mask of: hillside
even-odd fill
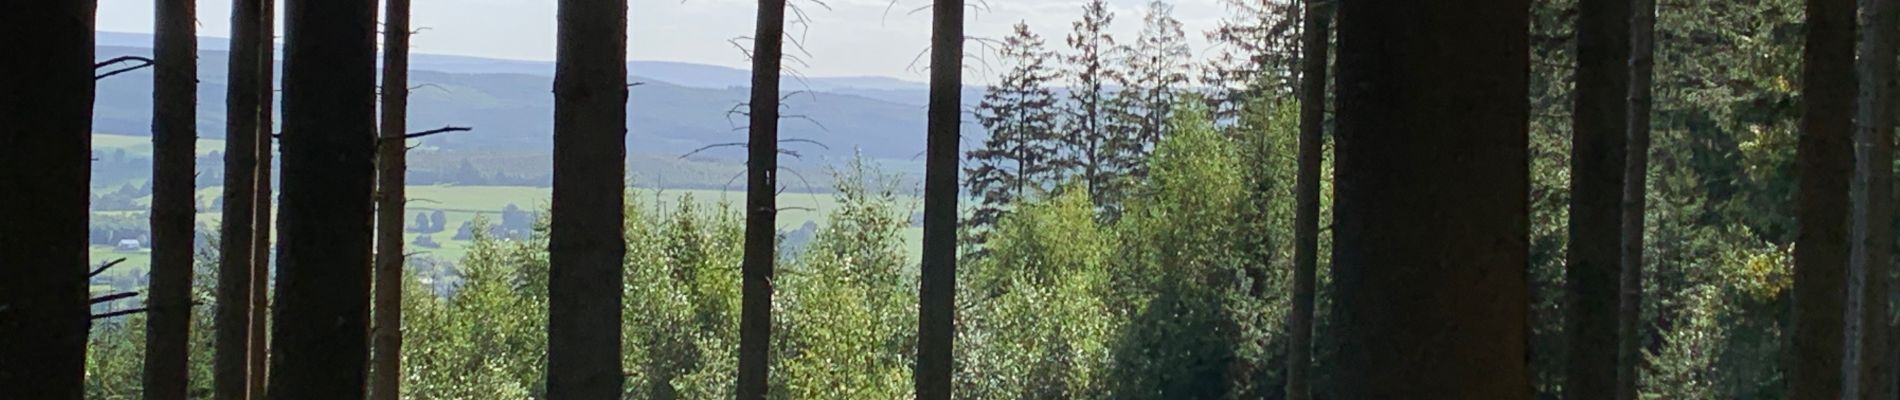
[[[416,54],[411,78],[415,91],[411,101],[410,127],[433,127],[447,124],[475,126],[478,132],[425,138],[422,145],[461,150],[543,151],[551,146],[551,63],[543,62]],[[872,159],[910,160],[922,152],[924,135],[926,85],[887,77],[820,77],[787,81],[782,137],[814,140],[830,148],[795,143],[786,146],[804,155],[802,161],[836,160],[859,152]],[[744,140],[742,106],[747,96],[745,70],[687,63],[635,61],[628,64],[635,86],[629,101],[630,153],[657,156],[678,156],[706,146]],[[142,135],[149,129],[150,71],[140,71],[100,81],[94,129],[99,132]],[[227,71],[224,39],[206,38],[201,41],[199,130],[204,137],[222,138],[224,83]],[[122,55],[149,55],[150,35],[101,32],[97,58],[104,59]],[[715,158],[738,158],[738,149],[714,150],[704,153]],[[965,89],[967,102],[974,104],[981,89]],[[981,134],[974,123],[965,125],[969,134]]]

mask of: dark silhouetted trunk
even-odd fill
[[[784,0],[760,0],[753,43],[751,94],[749,102],[749,134],[747,166],[748,173],[744,239],[741,329],[737,398],[743,400],[764,400],[769,386],[769,365],[774,266],[776,255],[776,206],[780,69],[782,58],[782,43],[786,4]]]
[[[159,0],[155,9],[154,65],[152,136],[153,148],[152,192],[150,223],[152,245],[144,358],[143,393],[146,399],[185,399],[188,387],[189,333],[192,309],[192,285],[196,204],[195,182],[196,102],[197,74],[195,0]]]
[[[249,399],[251,318],[254,267],[256,214],[258,119],[261,113],[259,70],[264,67],[259,56],[262,7],[261,0],[233,0],[231,20],[231,42],[228,61],[223,193],[217,290],[215,348],[213,376],[215,398],[223,400]]]
[[[0,399],[79,399],[83,396],[84,364],[89,325],[87,245],[92,104],[94,97],[94,0],[10,1],[0,4],[0,38],[0,55],[0,99],[0,194],[0,254]]]
[[[1840,399],[1842,394],[1845,285],[1849,248],[1847,238],[1848,190],[1854,161],[1851,140],[1855,93],[1855,0],[1807,0],[1806,5],[1807,28],[1801,94],[1804,108],[1796,158],[1798,179],[1797,202],[1798,233],[1794,250],[1793,325],[1792,331],[1793,365],[1789,366],[1791,398],[1801,400]]]
[[[291,0],[286,9],[287,38],[284,71],[283,177],[275,305],[271,324],[270,397],[274,399],[361,399],[365,395],[373,207],[375,134],[375,4],[373,0]]]
[[[406,163],[406,116],[408,92],[408,52],[410,32],[410,0],[385,0],[383,69],[381,91],[381,133],[379,142],[376,241],[374,276],[371,398],[377,400],[398,400],[400,384],[403,268],[406,258],[404,250]]]
[[[274,221],[272,210],[272,159],[274,154],[272,133],[276,131],[272,123],[275,110],[274,49],[275,21],[275,0],[259,0],[261,9],[258,40],[260,69],[258,79],[259,114],[256,135],[256,188],[254,202],[254,229],[250,318],[249,363],[249,391],[251,398],[265,398],[268,367],[268,333],[270,269],[272,242],[271,234]]]
[[[1569,237],[1565,264],[1564,327],[1568,352],[1563,387],[1565,399],[1612,399],[1616,389],[1617,320],[1620,263],[1621,207],[1626,149],[1630,9],[1629,0],[1579,0],[1576,30],[1577,69],[1572,118],[1572,152],[1570,168]]]
[[[1290,331],[1287,372],[1286,397],[1292,400],[1305,400],[1311,398],[1312,343],[1318,249],[1318,224],[1325,115],[1330,31],[1333,5],[1330,0],[1306,0],[1301,42],[1302,52],[1300,79],[1300,127],[1298,163],[1295,192],[1296,200],[1293,299],[1289,325]]]
[[[604,399],[621,397],[624,378],[621,368],[622,265],[626,247],[623,236],[627,82],[626,72],[627,0],[559,0],[558,9],[552,195],[551,205],[547,391],[551,399]]]
[[[961,68],[964,28],[962,0],[935,0],[933,4],[932,37],[930,56],[930,89],[927,114],[927,127],[923,246],[920,282],[918,356],[914,372],[915,394],[919,400],[947,400],[951,398],[953,365],[953,341],[955,334],[955,311],[958,215],[961,96]]]
[[[1846,324],[1843,395],[1844,399],[1893,399],[1887,385],[1892,379],[1886,352],[1888,329],[1888,272],[1892,248],[1893,103],[1891,99],[1894,86],[1895,62],[1893,39],[1897,14],[1894,0],[1863,0],[1859,77],[1858,115],[1854,141],[1856,166],[1850,189],[1852,216]]]
[[[1622,216],[1620,296],[1617,324],[1616,381],[1616,400],[1636,400],[1641,359],[1641,325],[1644,258],[1646,194],[1652,99],[1655,7],[1654,0],[1631,0],[1631,45],[1629,62],[1627,138],[1622,195]]]
[[[1342,2],[1339,12],[1334,250],[1335,318],[1339,340],[1335,377],[1338,399],[1520,399],[1532,397],[1527,348],[1529,328],[1528,249],[1528,0],[1423,0],[1408,2]]]

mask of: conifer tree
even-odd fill
[[[1186,66],[1190,63],[1192,54],[1184,36],[1181,22],[1173,17],[1173,5],[1159,1],[1149,2],[1143,28],[1135,43],[1123,45],[1118,51],[1118,84],[1122,89],[1115,98],[1116,125],[1110,144],[1112,159],[1118,169],[1132,177],[1145,176],[1147,158],[1169,129],[1168,121],[1177,99],[1189,82]]]
[[[1109,155],[1112,119],[1111,105],[1114,95],[1108,87],[1119,81],[1118,70],[1110,64],[1117,47],[1111,34],[1107,30],[1115,17],[1104,0],[1090,0],[1083,8],[1083,17],[1072,24],[1073,30],[1066,39],[1070,52],[1062,56],[1064,84],[1069,87],[1061,121],[1062,149],[1056,156],[1073,169],[1066,174],[1080,179],[1097,208],[1107,210],[1119,197],[1121,180],[1117,178]]]
[[[974,166],[965,171],[969,191],[978,197],[978,205],[968,223],[973,228],[981,229],[994,226],[1011,205],[1047,189],[1068,162],[1057,157],[1059,140],[1054,109],[1056,98],[1049,84],[1056,76],[1045,64],[1050,55],[1044,48],[1043,38],[1030,31],[1026,23],[1019,22],[1000,48],[1000,57],[1010,68],[997,83],[990,85],[984,98],[977,107],[976,119],[990,133],[982,147],[967,152],[966,156]],[[978,231],[975,240],[980,244],[984,235]]]

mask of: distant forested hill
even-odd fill
[[[551,63],[418,54],[413,63],[410,126],[423,129],[444,125],[476,126],[475,133],[437,136],[422,140],[422,146],[460,151],[544,153],[552,144]],[[925,84],[885,77],[840,77],[788,80],[781,137],[814,140],[830,148],[802,143],[788,143],[785,147],[802,155],[792,163],[828,163],[860,153],[869,158],[903,162],[915,158],[923,150]],[[740,69],[687,63],[631,61],[631,80],[641,84],[633,88],[629,105],[629,151],[637,155],[677,157],[704,147],[743,141],[746,72]],[[97,132],[145,136],[149,130],[151,76],[148,69],[100,81],[94,124]],[[201,39],[199,132],[206,138],[222,138],[224,118],[225,39]],[[100,32],[98,59],[124,55],[149,55],[150,35]],[[744,153],[733,147],[707,150],[703,155],[716,159],[738,160]],[[966,143],[980,143],[980,127],[970,122]],[[965,101],[974,105],[982,90],[966,88]]]

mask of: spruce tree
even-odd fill
[[[1060,122],[1062,149],[1056,156],[1072,169],[1066,175],[1078,178],[1084,185],[1096,207],[1105,211],[1120,198],[1122,180],[1117,177],[1110,153],[1113,93],[1109,87],[1120,81],[1112,57],[1117,47],[1112,36],[1107,30],[1114,18],[1105,0],[1090,0],[1083,8],[1083,17],[1072,24],[1073,30],[1066,39],[1070,51],[1062,56],[1064,83],[1068,88]]]
[[[1121,90],[1115,98],[1115,122],[1110,142],[1111,158],[1118,169],[1128,176],[1137,178],[1146,176],[1146,159],[1170,128],[1168,122],[1177,99],[1187,88],[1189,80],[1186,70],[1192,55],[1183,33],[1181,22],[1173,17],[1173,5],[1159,1],[1151,1],[1144,19],[1144,27],[1134,43],[1123,45],[1118,51],[1119,83]]]
[[[1044,49],[1043,39],[1031,31],[1026,24],[1019,22],[999,50],[1001,61],[1010,67],[997,83],[988,86],[984,99],[977,105],[976,118],[989,134],[982,147],[968,152],[965,156],[973,166],[965,170],[968,190],[978,198],[978,205],[967,223],[977,230],[975,240],[980,244],[985,236],[980,230],[993,227],[1012,204],[1024,201],[1035,194],[1047,191],[1068,162],[1057,157],[1059,142],[1054,109],[1056,98],[1049,84],[1057,76],[1045,65],[1051,54]]]

